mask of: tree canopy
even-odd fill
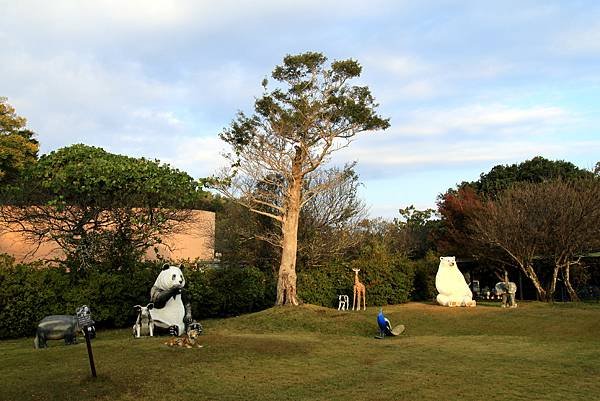
[[[563,279],[573,301],[578,299],[570,281],[570,267],[578,263],[583,255],[595,249],[600,243],[597,233],[600,222],[600,182],[596,180],[578,180],[572,181],[554,180],[540,183],[523,183],[515,185],[498,195],[497,199],[486,201],[472,213],[468,221],[470,240],[492,250],[496,249],[501,251],[501,261],[509,260],[518,267],[533,284],[541,300],[552,300],[559,273],[563,272]]]
[[[525,182],[536,183],[558,179],[564,179],[569,180],[581,178],[591,178],[594,174],[587,170],[577,167],[573,163],[561,160],[553,161],[540,156],[537,156],[532,159],[510,165],[499,165],[495,166],[487,173],[481,173],[479,180],[466,184],[473,187],[478,194],[490,197],[496,196],[499,193],[509,188],[512,184]]]
[[[7,101],[6,97],[0,97],[0,184],[4,184],[14,182],[20,173],[29,165],[36,161],[39,149],[39,144],[34,138],[34,133],[26,128],[26,119],[17,115],[15,109]]]
[[[4,204],[12,207],[2,207],[2,221],[12,228],[16,227],[32,241],[39,242],[52,240],[58,243],[69,259],[76,259],[80,266],[89,265],[93,261],[108,262],[115,267],[137,257],[149,247],[160,241],[161,234],[175,230],[188,217],[184,209],[193,208],[201,203],[204,193],[199,189],[196,181],[187,174],[157,161],[112,154],[98,148],[79,144],[66,147],[42,156],[36,164],[27,169],[16,183],[3,191]]]
[[[468,239],[468,229],[466,221],[475,209],[479,208],[484,200],[497,198],[502,192],[518,183],[539,183],[559,179],[570,180],[591,178],[595,175],[590,171],[579,168],[572,163],[560,160],[554,161],[538,156],[523,162],[510,165],[496,165],[488,173],[482,173],[477,181],[463,182],[455,188],[451,188],[439,196],[437,204],[441,219],[440,231],[437,236],[439,249],[443,252],[447,252],[462,256],[473,256],[479,253]]]

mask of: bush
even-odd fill
[[[0,255],[0,338],[5,338],[34,335],[37,324],[45,316],[55,314],[74,314],[76,308],[84,304],[90,306],[97,327],[127,327],[135,321],[134,305],[149,303],[150,290],[161,269],[160,263],[138,263],[132,271],[109,272],[91,269],[83,274],[68,273],[64,268],[46,266],[39,264],[26,265],[14,263],[14,259],[5,255]],[[184,269],[186,288],[192,304],[193,317],[197,319],[221,316],[228,316],[260,310],[273,305],[275,297],[274,280],[257,269],[252,267],[241,269],[233,268],[198,271]]]
[[[239,268],[233,267],[225,267],[227,268],[207,269],[187,273],[186,284],[192,303],[192,308],[195,317],[200,318],[233,316],[264,309],[273,305],[275,297],[275,282],[273,278],[254,267]]]
[[[353,293],[354,273],[351,268],[360,268],[359,278],[366,288],[366,303],[370,306],[376,305],[397,304],[407,302],[413,289],[414,263],[407,259],[396,257],[384,257],[380,254],[375,253],[367,257],[360,257],[349,264],[338,263],[316,268],[306,268],[298,273],[298,296],[305,302],[328,307],[337,307],[338,299],[338,294],[348,294],[352,302]]]
[[[407,259],[399,257],[388,258],[378,258],[376,254],[371,258],[360,258],[352,263],[352,268],[360,268],[359,276],[366,287],[366,295],[367,305],[375,306],[390,304],[396,304],[408,302],[413,289],[413,282],[414,270],[413,263]]]
[[[439,259],[433,252],[429,252],[424,258],[414,262],[414,288],[411,299],[415,301],[429,301],[434,299],[437,293],[435,285],[435,278],[439,263]]]
[[[64,270],[56,268],[43,268],[39,265],[28,266],[24,265],[14,265],[14,259],[2,254],[0,260],[0,338],[21,336],[32,333],[38,321],[47,315],[74,313],[74,309],[69,311],[64,302],[63,296],[69,288],[69,278]]]
[[[297,291],[299,299],[307,303],[329,307],[338,307],[338,294],[345,294],[352,298],[353,286],[353,272],[346,266],[340,263],[335,263],[319,267],[308,267],[298,272],[297,281]]]

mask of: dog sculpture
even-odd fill
[[[167,345],[171,347],[194,348],[202,348],[203,346],[197,343],[199,335],[201,334],[201,330],[193,328],[187,331],[187,333],[180,337],[173,337],[163,344]]]
[[[349,296],[347,295],[338,295],[338,310],[348,310],[349,304]]]
[[[133,335],[135,338],[139,338],[142,336],[148,336],[152,337],[154,334],[154,322],[150,311],[153,309],[153,303],[150,303],[144,307],[140,305],[135,305],[134,308],[138,311],[138,315],[135,323],[133,327]]]

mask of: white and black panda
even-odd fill
[[[182,270],[184,265],[176,266],[171,266],[165,263],[150,292],[151,302],[155,303],[152,312],[152,318],[156,327],[169,330],[170,334],[178,336],[186,332],[187,326],[192,323],[192,316],[190,303],[186,299],[184,304],[185,293],[182,292],[185,285],[185,279]]]

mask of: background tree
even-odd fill
[[[262,80],[266,92],[255,101],[254,114],[249,117],[241,113],[220,136],[235,151],[226,157],[231,161],[234,173],[228,182],[229,186],[217,186],[225,195],[235,199],[254,212],[271,218],[279,225],[281,232],[281,259],[278,272],[277,295],[277,305],[289,304],[297,305],[296,284],[296,264],[298,240],[298,226],[301,209],[318,194],[340,183],[347,172],[330,176],[328,180],[312,186],[310,178],[326,163],[333,152],[349,145],[358,133],[371,130],[386,129],[390,123],[376,114],[375,110],[377,106],[368,88],[348,85],[348,81],[359,76],[362,68],[355,60],[334,61],[329,68],[325,65],[327,58],[320,53],[309,52],[302,54],[285,56],[282,65],[276,67],[271,76],[276,82],[276,88],[267,92],[268,80]],[[264,182],[272,188],[266,196],[256,192],[256,182]]]
[[[531,188],[544,198],[546,205],[542,212],[547,223],[544,239],[544,256],[551,259],[554,269],[562,272],[563,282],[572,301],[577,301],[579,297],[571,282],[571,266],[580,265],[582,257],[589,253],[600,249],[599,229],[600,225],[600,181],[592,179],[572,181],[557,180],[535,186]]]
[[[14,182],[20,173],[29,165],[36,161],[39,148],[39,144],[34,138],[34,133],[26,128],[26,119],[17,115],[15,110],[7,101],[6,97],[0,97],[0,185]]]
[[[535,258],[540,255],[544,240],[537,234],[543,230],[543,222],[537,218],[531,218],[530,213],[539,213],[540,200],[530,191],[523,191],[515,187],[505,191],[495,200],[489,200],[483,203],[481,207],[471,213],[467,221],[469,232],[468,236],[474,244],[492,249],[500,249],[525,275],[533,284],[541,300],[548,300],[548,292],[554,290],[545,288],[539,276],[540,272],[535,269],[534,262]]]
[[[276,265],[280,258],[279,248],[265,245],[261,238],[268,237],[275,229],[272,219],[252,212],[241,205],[227,198],[219,197],[216,209],[215,246],[215,251],[221,253],[221,263],[226,266],[239,266],[243,267],[254,266],[264,272],[268,272],[272,276],[276,274]]]
[[[432,234],[437,228],[439,221],[433,219],[435,212],[433,209],[418,210],[412,204],[406,208],[399,209],[400,217],[393,220],[393,225],[396,237],[394,246],[405,256],[414,259],[424,258],[428,251],[435,249]]]
[[[482,206],[481,198],[471,185],[464,185],[455,190],[449,190],[441,196],[438,202],[438,212],[441,217],[439,228],[435,235],[437,247],[442,254],[451,254],[460,257],[472,257],[478,253],[470,239],[468,224],[468,220],[474,212]]]
[[[338,185],[328,187],[314,196],[301,211],[298,236],[298,258],[303,266],[318,266],[333,260],[340,258],[359,243],[359,237],[356,233],[359,223],[367,217],[366,205],[359,197],[358,190],[360,184],[358,176],[350,167],[345,169],[345,175],[339,175],[343,172],[337,168],[325,170],[310,178],[307,188],[319,186],[328,181],[333,177],[342,177]]]
[[[591,178],[594,174],[587,170],[579,168],[572,163],[561,160],[553,161],[537,155],[536,157],[518,164],[506,165],[498,165],[494,167],[486,174],[482,173],[479,180],[466,184],[473,187],[478,194],[487,197],[493,197],[512,186],[515,183],[525,182],[536,183],[560,179],[570,180],[586,178]]]
[[[471,257],[486,258],[486,251],[470,241],[468,228],[466,223],[473,211],[480,207],[482,201],[495,198],[504,191],[517,183],[539,183],[557,179],[574,180],[594,177],[592,172],[579,168],[570,162],[562,161],[554,161],[538,156],[521,163],[494,166],[488,173],[482,173],[478,181],[468,182],[462,182],[456,189],[452,188],[439,196],[437,204],[441,220],[439,230],[436,234],[436,242],[439,250],[443,253],[452,254],[462,257]],[[497,255],[490,255],[489,260],[498,259]]]
[[[468,222],[470,239],[484,247],[500,249],[510,258],[534,285],[540,299],[551,302],[556,289],[558,274],[562,271],[565,285],[573,301],[578,298],[570,282],[570,265],[578,262],[583,254],[592,250],[598,243],[597,234],[600,221],[600,186],[597,180],[571,181],[555,180],[541,183],[524,183],[514,186],[499,194],[495,200],[489,200],[471,214]]]
[[[68,261],[73,263],[76,268],[84,269],[92,265],[103,263],[111,268],[117,269],[129,266],[149,248],[159,243],[161,237],[184,227],[190,216],[189,209],[201,206],[205,195],[191,176],[155,161],[112,154],[99,148],[82,145],[73,145],[40,157],[38,162],[26,171],[17,183],[3,191],[4,205],[1,209],[0,219],[8,229],[24,233],[29,240],[36,243],[55,241],[65,253]]]

